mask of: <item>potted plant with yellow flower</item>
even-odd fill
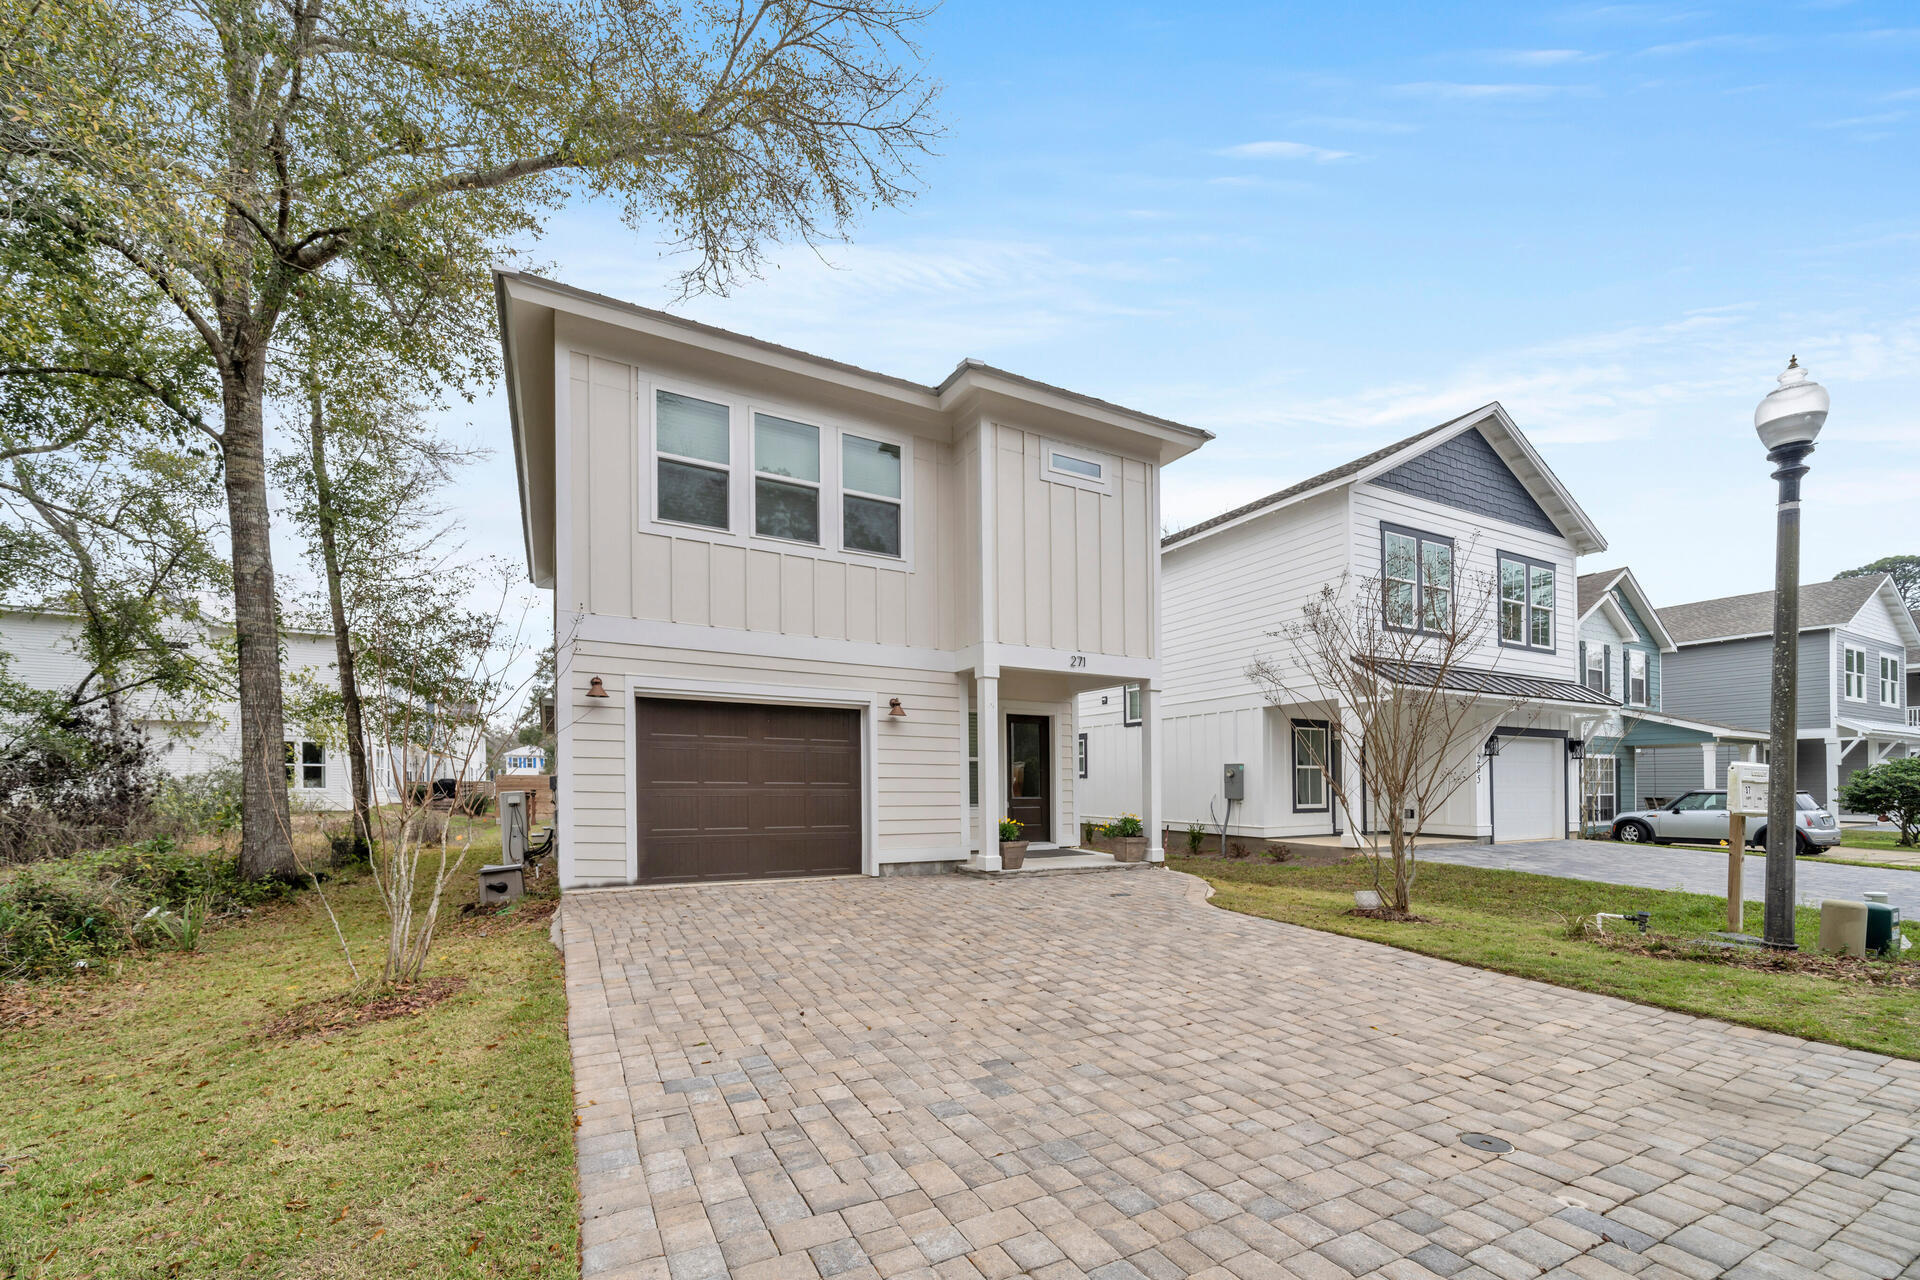
[[[1105,826],[1103,834],[1110,843],[1112,855],[1116,861],[1124,863],[1136,863],[1144,861],[1146,853],[1147,841],[1140,816],[1133,814],[1124,814]]]
[[[1009,817],[1003,817],[998,821],[999,845],[1003,870],[1018,870],[1022,868],[1028,845],[1019,822]]]

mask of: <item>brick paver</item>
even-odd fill
[[[562,914],[576,1083],[584,1274],[597,1280],[923,1279],[1178,1280],[1506,1278],[1920,1276],[1920,1065],[1636,1006],[1218,910],[1202,902],[1200,881],[1161,871],[1020,881],[855,879],[571,894]],[[1458,1141],[1475,1130],[1506,1137],[1512,1154],[1483,1155]]]

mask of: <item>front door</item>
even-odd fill
[[[1051,840],[1050,807],[1050,719],[1044,716],[1008,714],[1007,718],[1008,762],[1008,816],[1021,824],[1023,839],[1042,842]]]

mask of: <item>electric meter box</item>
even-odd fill
[[[1229,801],[1245,801],[1244,763],[1229,763],[1224,766],[1224,798]]]

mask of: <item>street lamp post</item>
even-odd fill
[[[1755,411],[1755,429],[1776,468],[1772,474],[1778,482],[1774,632],[1772,655],[1768,811],[1763,940],[1769,948],[1795,950],[1795,860],[1797,840],[1797,679],[1800,512],[1800,478],[1809,470],[1806,461],[1828,414],[1830,399],[1825,389],[1809,379],[1794,357]]]

